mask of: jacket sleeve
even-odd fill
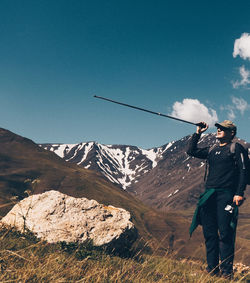
[[[247,172],[246,165],[247,159],[246,154],[247,154],[245,150],[242,145],[241,145],[237,143],[236,142],[235,151],[236,164],[239,171],[239,175],[238,184],[235,195],[243,196],[244,195],[244,191],[246,187],[247,183]]]
[[[196,133],[194,133],[191,137],[191,138],[189,142],[187,150],[187,154],[191,156],[203,159],[206,159],[208,156],[209,151],[209,147],[202,148],[198,148],[197,145],[197,144],[199,140],[201,135]]]

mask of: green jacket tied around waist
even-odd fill
[[[199,200],[197,204],[197,206],[193,216],[192,222],[190,227],[189,230],[190,238],[192,235],[192,234],[197,227],[197,226],[201,224],[200,215],[200,211],[201,207],[205,205],[208,200],[215,192],[219,192],[221,191],[225,192],[225,189],[220,189],[208,188],[210,189],[206,189],[205,192],[200,195]],[[230,225],[231,226],[233,230],[235,230],[237,225],[238,211],[238,207],[237,205],[233,211],[232,219]]]

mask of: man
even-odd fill
[[[193,220],[190,233],[196,228],[197,222],[202,225],[205,241],[207,261],[207,271],[212,274],[217,274],[221,271],[222,277],[231,277],[233,273],[234,247],[237,218],[238,206],[242,204],[243,200],[244,191],[246,187],[245,150],[239,143],[234,143],[235,149],[232,154],[232,141],[236,134],[237,129],[234,123],[228,120],[226,120],[220,123],[216,123],[217,131],[216,137],[219,141],[219,144],[212,147],[198,148],[197,144],[202,133],[208,129],[208,125],[202,121],[203,127],[198,126],[196,132],[191,138],[187,152],[190,155],[198,158],[207,159],[209,169],[205,185],[205,192],[201,195]],[[229,209],[235,206],[234,212]],[[219,259],[221,262],[219,265]]]

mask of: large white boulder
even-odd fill
[[[20,231],[28,230],[34,233],[38,237],[50,243],[54,243],[60,241],[81,243],[87,240],[93,240],[93,245],[98,246],[106,245],[112,242],[123,239],[124,241],[128,238],[133,241],[136,237],[136,230],[133,223],[130,220],[131,216],[129,212],[121,208],[103,205],[94,200],[89,200],[85,198],[75,198],[56,191],[52,190],[44,193],[30,196],[24,199],[14,206],[10,212],[0,221],[4,224],[16,227]]]

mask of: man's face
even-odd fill
[[[216,137],[218,139],[222,139],[231,140],[233,135],[233,132],[230,130],[223,129],[221,128],[217,128],[217,132]]]

